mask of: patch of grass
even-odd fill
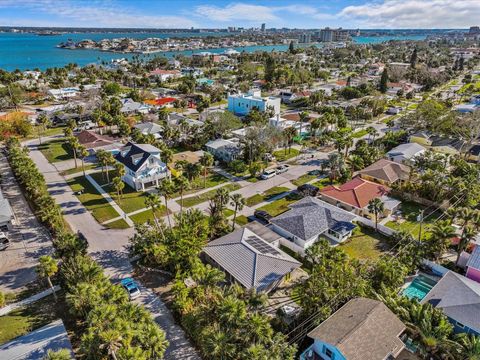
[[[244,215],[239,215],[235,220],[236,223],[242,226],[243,226],[249,223],[249,219]]]
[[[285,154],[285,150],[280,150],[273,152],[273,156],[275,156],[276,160],[281,162],[284,161],[288,160],[297,156],[300,154],[299,150],[292,148],[289,152],[288,148],[286,153]]]
[[[260,180],[256,177],[250,177],[245,180],[251,183],[255,183],[259,181]]]
[[[148,221],[154,222],[154,220],[153,213],[151,209],[149,209],[134,215],[130,216],[129,216],[132,221],[137,224],[142,224]],[[157,219],[159,219],[167,215],[166,207],[162,205],[156,212]]]
[[[254,195],[246,199],[246,205],[250,207],[254,206],[268,200],[285,192],[291,191],[290,190],[290,189],[286,187],[274,187],[272,188],[267,190],[263,193]]]
[[[366,129],[362,129],[362,130],[357,131],[352,134],[352,137],[355,138],[360,138],[368,134],[368,133]]]
[[[102,186],[107,184],[107,180],[106,173],[105,171],[102,175],[102,171],[98,171],[100,172],[97,172],[89,174],[98,184]],[[109,177],[110,182],[116,175],[114,170],[110,170],[108,171]]]
[[[40,300],[25,307],[17,309],[6,315],[0,317],[0,345],[15,338],[26,334],[32,331],[48,324],[59,317],[58,312],[62,311],[63,307],[57,305],[62,302],[56,303],[55,302],[52,294]]]
[[[64,128],[66,127],[54,127],[50,128],[45,129],[43,132],[40,128],[42,140],[43,142],[43,138],[49,136],[60,135],[64,133]],[[35,125],[33,128],[32,133],[25,138],[27,139],[31,139],[38,138],[38,127]]]
[[[263,210],[268,212],[268,213],[274,217],[279,215],[288,210],[288,206],[293,203],[301,199],[301,196],[295,195],[291,194],[293,195],[290,195],[263,206],[259,208],[259,210]]]
[[[217,190],[218,189],[215,189],[198,195],[185,198],[184,197],[183,203],[184,201],[184,207],[191,207],[209,200],[213,198],[214,197]],[[220,188],[225,189],[227,189],[229,192],[237,190],[241,187],[237,184],[228,184]]]
[[[298,178],[292,181],[293,184],[297,186],[300,186],[305,184],[311,181],[316,178],[318,177],[315,175],[303,174],[305,175],[302,175]]]
[[[250,197],[245,200],[246,206],[251,207],[256,205],[264,201],[264,196],[260,194],[257,194]]]
[[[82,194],[76,196],[79,200],[92,214],[99,223],[102,223],[110,219],[118,217],[119,215],[115,210],[102,195],[98,193],[94,186],[86,179],[82,176],[79,176],[66,181],[74,192],[82,191]]]
[[[219,185],[228,181],[227,178],[217,173],[211,172],[213,173],[208,174],[206,180],[205,188],[204,185],[204,181],[203,174],[199,177],[195,179],[190,182],[190,189],[183,194],[185,195],[192,194],[201,190]],[[180,193],[176,192],[171,197],[174,198],[180,197]]]
[[[82,173],[83,176],[83,170],[81,164],[81,160],[78,167],[70,169],[60,172],[60,175],[65,176],[74,174],[78,173]],[[99,165],[97,164],[86,164],[85,167],[85,171],[87,171],[95,168]]]
[[[418,238],[420,229],[419,228],[419,223],[417,219],[421,212],[421,211],[426,208],[422,205],[412,202],[404,202],[400,205],[400,209],[402,212],[402,217],[405,219],[398,222],[396,221],[390,221],[385,224],[388,227],[393,229],[397,231],[406,231],[416,238]],[[429,231],[432,227],[433,223],[441,214],[438,210],[437,213],[430,215],[426,213],[424,215],[424,221],[423,225],[422,232],[424,236],[428,236]]]
[[[227,218],[233,215],[234,214],[234,210],[227,208],[223,211],[224,216]]]
[[[326,178],[321,179],[318,181],[311,184],[319,188],[320,190],[325,187],[329,185],[331,185],[330,180],[328,177],[324,177]],[[334,180],[333,185],[335,185],[339,184],[336,180],[335,182]]]
[[[290,189],[286,187],[279,186],[275,186],[275,187],[269,189],[264,192],[264,194],[266,198],[267,201],[269,197],[270,198],[276,196],[282,193],[290,191]]]
[[[347,241],[339,246],[339,248],[346,252],[349,257],[361,260],[376,260],[386,251],[388,251],[389,247],[386,237],[378,233],[371,229],[357,226],[352,235]]]
[[[118,219],[118,220],[111,222],[107,224],[104,224],[104,226],[110,229],[126,229],[130,227],[127,222],[123,219]]]
[[[50,163],[52,163],[71,159],[73,156],[71,151],[66,143],[64,139],[57,139],[49,142],[43,143],[38,146],[39,149]]]

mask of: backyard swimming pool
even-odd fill
[[[402,294],[410,299],[416,298],[417,300],[421,301],[435,285],[436,281],[429,278],[423,275],[418,275],[407,288],[403,290]]]

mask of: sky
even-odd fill
[[[334,27],[372,29],[455,28],[466,28],[480,24],[480,0],[297,0],[264,0],[230,2],[227,0],[46,0],[0,0],[0,26],[101,27],[164,28],[225,28],[229,26],[258,27],[264,22],[268,28],[273,27],[303,28],[316,29],[327,26]]]

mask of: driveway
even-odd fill
[[[25,199],[19,186],[14,177],[8,162],[3,153],[0,153],[0,172],[2,175],[2,191],[5,198],[9,200],[11,206],[15,217],[13,229],[6,233],[12,243],[6,250],[0,251],[0,291],[17,291],[37,278],[35,268],[38,264],[38,257],[52,253],[53,249],[50,236],[48,232],[37,220]]]
[[[134,228],[119,230],[107,229],[99,224],[75,196],[63,177],[59,175],[55,167],[51,165],[37,148],[37,140],[32,140],[26,144],[30,150],[30,156],[44,175],[49,191],[63,210],[65,218],[71,227],[73,231],[81,231],[87,239],[89,244],[88,252],[105,270],[114,282],[126,277],[132,276],[132,268],[126,247],[134,233]],[[167,350],[165,358],[169,360],[181,359],[192,360],[200,359],[195,350],[191,345],[183,330],[174,320],[172,315],[164,303],[149,289],[142,287],[142,295],[139,300],[152,314],[155,320],[166,333],[166,338],[171,343]]]

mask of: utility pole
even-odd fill
[[[424,210],[421,210],[420,214],[418,215],[417,220],[418,221],[420,222],[419,229],[418,241],[420,244],[422,232],[423,221],[424,219]]]

